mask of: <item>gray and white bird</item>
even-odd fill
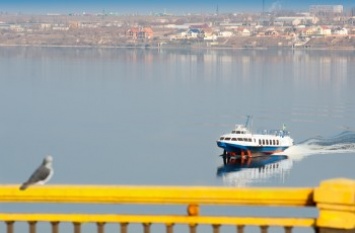
[[[43,160],[42,164],[37,168],[27,181],[23,183],[20,187],[20,190],[24,190],[29,187],[27,186],[38,184],[42,185],[46,183],[52,176],[54,171],[53,170],[52,164],[53,158],[51,155],[47,155]]]

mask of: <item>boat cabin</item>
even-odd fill
[[[234,134],[250,134],[250,131],[243,125],[236,125],[235,128],[231,133]]]

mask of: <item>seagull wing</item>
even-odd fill
[[[40,166],[30,177],[27,182],[28,183],[32,184],[33,183],[37,183],[35,182],[41,181],[46,179],[50,173],[50,169],[48,169],[48,168],[44,166]]]
[[[40,167],[35,170],[35,171],[26,182],[21,185],[20,190],[22,190],[26,189],[29,185],[37,183],[37,182],[45,180],[50,174],[50,169],[44,166],[40,166]]]

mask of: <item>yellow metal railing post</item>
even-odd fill
[[[237,225],[237,232],[240,233],[244,233],[244,227],[246,226],[242,225]]]
[[[218,224],[214,224],[212,225],[213,231],[213,233],[219,233],[220,231],[220,226],[222,225]]]
[[[128,223],[124,222],[122,223],[120,223],[120,232],[123,233],[127,233],[127,231]]]
[[[197,224],[189,224],[189,232],[192,233],[196,233],[197,231]]]
[[[143,223],[143,232],[146,233],[150,233],[150,229],[151,223]]]
[[[28,221],[29,227],[29,232],[32,233],[36,233],[36,223],[38,222],[34,221],[30,221],[29,223]]]
[[[294,227],[291,226],[285,226],[284,229],[285,229],[285,233],[291,233],[292,232],[292,228]]]
[[[52,233],[59,233],[59,222],[57,221],[53,221],[55,222],[51,222],[52,229]]]
[[[172,223],[167,223],[166,226],[166,233],[173,233],[173,228],[174,224]]]
[[[333,179],[331,180],[323,181],[318,188],[315,189],[314,195],[314,199],[319,210],[319,216],[316,221],[317,232],[321,233],[325,232],[330,233],[335,232],[340,233],[351,232],[355,232],[355,181],[347,179]]]
[[[97,222],[97,232],[100,233],[104,233],[104,227],[105,223],[103,222]]]
[[[264,225],[262,226],[260,226],[261,232],[262,233],[267,233],[268,226]]]
[[[6,224],[7,228],[6,226],[7,230],[7,233],[13,233],[14,231],[14,221],[6,221]]]
[[[75,222],[73,223],[74,227],[74,233],[81,233],[81,223],[77,222]]]
[[[188,216],[198,216],[199,214],[199,205],[195,204],[189,204],[187,208],[187,212]],[[189,224],[189,232],[192,233],[196,233],[197,231],[197,224],[193,223]]]

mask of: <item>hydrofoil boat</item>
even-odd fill
[[[246,124],[244,125],[237,124],[231,133],[223,134],[217,141],[217,146],[223,149],[223,155],[224,161],[237,156],[243,156],[252,157],[269,155],[286,150],[288,148],[293,145],[293,140],[290,136],[288,130],[287,132],[286,127],[283,123],[282,129],[278,130],[264,130],[258,133],[254,134],[248,129],[248,125],[250,117],[249,115]]]

